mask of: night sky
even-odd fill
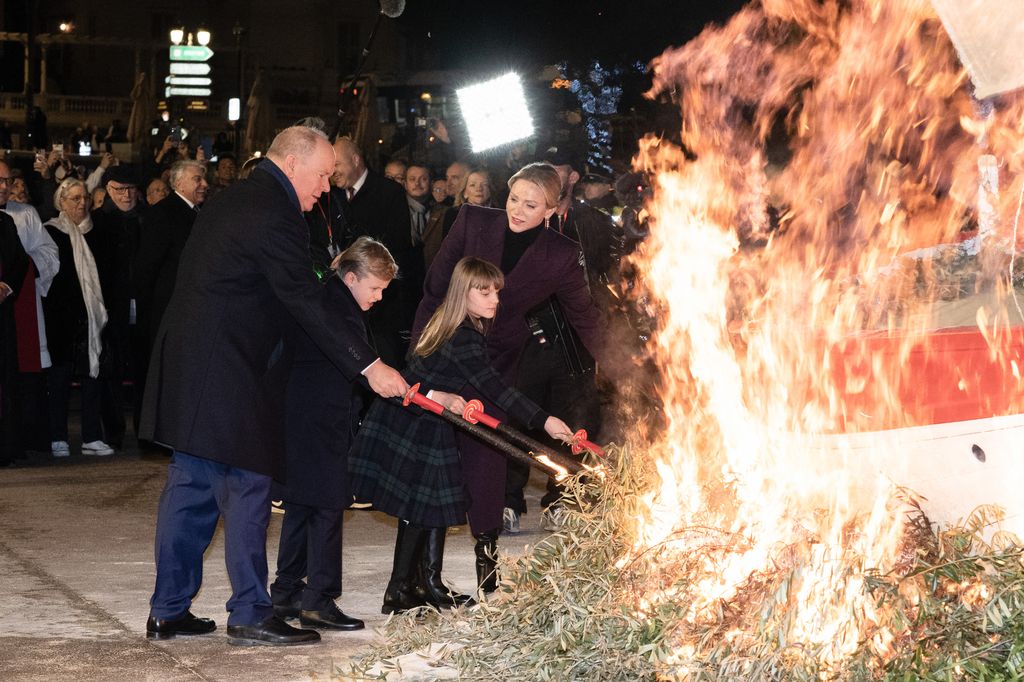
[[[613,63],[647,62],[668,47],[680,45],[697,35],[708,22],[722,23],[746,3],[739,0],[573,0],[521,0],[497,1],[471,0],[408,0],[405,11],[398,21],[405,30],[422,35],[429,34],[439,47],[442,61],[441,68],[494,68],[548,64],[565,60],[580,63],[596,58]]]

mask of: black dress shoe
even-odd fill
[[[275,616],[269,616],[258,624],[241,626],[227,626],[228,644],[242,646],[262,645],[281,646],[311,644],[321,641],[319,633],[313,630],[305,630],[292,627],[279,617]]]
[[[208,634],[216,630],[216,623],[211,619],[199,618],[187,611],[182,617],[175,619],[160,619],[149,616],[146,626],[146,637],[152,639],[170,639],[178,635],[188,636]]]
[[[320,611],[301,610],[300,621],[301,626],[338,630],[355,630],[364,629],[364,621],[345,615],[335,604],[331,604]]]
[[[273,607],[275,615],[284,620],[292,618],[298,618],[301,613],[301,602],[297,601],[290,604],[275,604]]]

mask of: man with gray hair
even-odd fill
[[[153,342],[175,286],[181,254],[190,235],[200,206],[204,203],[209,186],[206,177],[206,166],[197,160],[183,160],[173,164],[170,171],[170,182],[173,192],[165,199],[152,206],[142,217],[138,249],[132,266],[132,288],[136,301],[136,324],[142,339],[143,351],[136,356],[142,364],[138,367],[136,394],[141,397],[144,389],[145,372]]]
[[[220,518],[224,517],[225,559],[232,588],[227,627],[228,642],[237,645],[293,645],[319,641],[319,632],[294,628],[275,615],[267,587],[266,529],[269,521],[271,480],[285,481],[284,405],[293,334],[305,334],[347,379],[362,383],[384,398],[403,396],[409,386],[398,372],[381,361],[344,314],[332,290],[319,284],[310,264],[307,227],[302,217],[326,190],[335,165],[334,149],[321,131],[296,125],[278,133],[265,157],[248,178],[225,189],[202,210],[181,255],[176,286],[154,343],[143,407],[141,436],[174,449],[159,507],[155,543],[156,579],[146,637],[159,639],[207,634],[217,629],[213,620],[195,617],[189,609],[201,585],[203,558]]]

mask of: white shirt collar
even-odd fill
[[[175,194],[180,197],[183,201],[185,201],[190,208],[195,209],[196,205],[175,189]]]
[[[364,171],[359,178],[353,185],[350,191],[350,194],[353,195],[357,194],[365,182],[368,175],[368,168],[363,170]]]

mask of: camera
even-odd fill
[[[427,128],[428,124],[428,119],[424,117],[416,117],[414,124],[416,128]]]
[[[88,156],[92,154],[92,148],[91,143],[82,141],[84,142],[79,142],[78,154],[81,156]]]
[[[58,153],[59,158],[64,159],[64,146],[62,143],[52,144],[52,150]]]
[[[170,130],[170,135],[169,137],[172,142],[176,144],[181,142],[183,138],[182,134],[182,130],[180,126],[172,126]]]

